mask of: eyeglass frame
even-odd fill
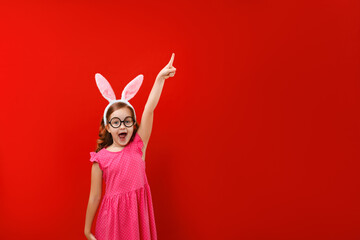
[[[110,121],[107,122],[114,128],[119,128],[122,124],[123,122],[124,124],[124,126],[128,128],[133,127],[131,126],[135,125],[136,121],[132,116],[129,116],[125,117],[126,118],[122,121],[120,118],[116,117],[111,118]],[[115,118],[116,118],[120,121],[120,125],[118,127],[114,127],[111,123],[111,121]],[[130,126],[126,126],[125,121],[128,117],[129,118],[129,117],[133,120],[133,124]]]

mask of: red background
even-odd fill
[[[153,130],[146,155],[147,173],[152,192],[158,239],[359,239],[360,196],[359,192],[360,122],[359,108],[360,18],[360,1],[183,1],[84,1],[2,2],[0,6],[1,36],[0,52],[2,127],[0,150],[0,239],[85,239],[83,233],[86,209],[90,188],[90,152],[95,150],[99,124],[107,103],[97,88],[94,77],[97,71],[107,77],[118,97],[127,83],[139,74],[144,74],[144,82],[138,93],[131,101],[140,117],[157,74],[168,62],[173,51],[175,55],[176,76],[166,81],[155,115]]]

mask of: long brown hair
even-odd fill
[[[106,130],[103,118],[103,115],[102,118],[100,125],[99,132],[99,137],[97,140],[97,147],[95,151],[95,152],[99,152],[101,149],[111,145],[113,143],[113,139],[111,134]],[[125,103],[121,102],[118,102],[111,105],[108,110],[106,116],[107,121],[109,121],[109,118],[112,113],[117,110],[125,107],[129,109],[131,111],[131,115],[135,120],[135,115],[133,109],[130,107]],[[131,138],[129,142],[130,143],[134,138],[137,131],[139,127],[137,120],[134,125],[134,130]]]

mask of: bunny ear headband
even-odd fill
[[[107,125],[109,123],[106,118],[106,114],[108,110],[111,105],[117,102],[123,102],[125,103],[132,108],[134,112],[135,120],[136,122],[136,117],[135,110],[131,104],[128,101],[134,97],[138,91],[143,81],[144,76],[141,74],[136,77],[131,81],[127,84],[122,92],[121,99],[116,100],[116,97],[114,92],[109,83],[100,73],[96,73],[95,76],[96,83],[102,95],[109,103],[105,109],[103,118],[104,120],[104,125]]]

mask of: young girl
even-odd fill
[[[165,79],[174,76],[176,69],[173,64],[175,54],[173,53],[169,62],[158,74],[144,109],[140,126],[136,119],[135,110],[128,101],[135,96],[143,81],[143,76],[139,75],[128,84],[124,89],[120,100],[116,100],[115,95],[110,85],[104,77],[99,74],[95,75],[97,85],[103,97],[110,102],[105,109],[99,132],[98,146],[95,152],[90,152],[90,161],[93,162],[91,173],[91,189],[86,214],[84,234],[89,240],[157,240],[157,235],[151,193],[145,171],[145,151],[148,144],[152,128],[154,110],[159,100]],[[95,236],[90,232],[93,220],[101,199],[102,189],[102,177],[106,184],[105,193],[101,203],[96,223]]]

